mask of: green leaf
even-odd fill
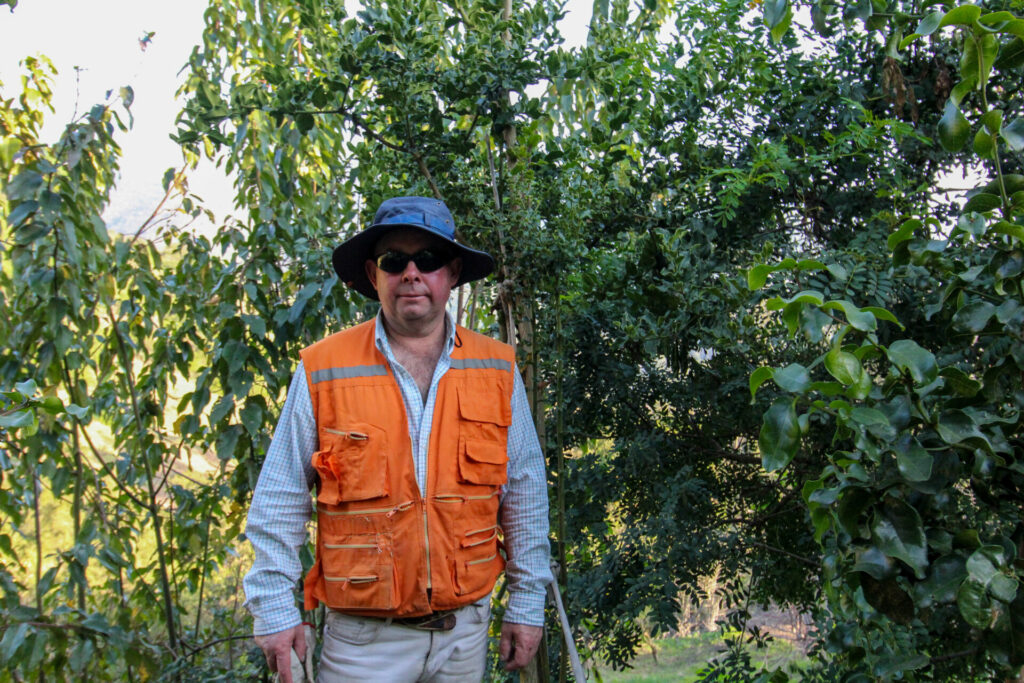
[[[1001,567],[1005,566],[1006,562],[1002,546],[988,545],[975,550],[967,560],[966,568],[971,580],[975,581],[983,586],[987,587],[995,575],[999,573]]]
[[[992,448],[987,438],[982,434],[973,418],[963,410],[949,410],[942,413],[936,425],[936,430],[941,438],[947,443],[955,445],[970,441],[972,445],[981,445],[991,452]]]
[[[1020,241],[1024,241],[1024,226],[1017,225],[1006,221],[1001,221],[992,227],[992,232],[998,234],[1002,234],[1010,236]]]
[[[83,407],[72,403],[67,405],[65,409],[67,413],[79,419],[79,420],[84,419],[88,412],[88,407]]]
[[[893,342],[886,350],[886,354],[890,361],[903,372],[908,373],[917,385],[929,384],[938,377],[938,368],[934,354],[924,349],[912,340],[903,339]]]
[[[926,581],[919,584],[919,589],[925,594],[918,597],[918,602],[921,607],[930,607],[934,604],[939,605],[952,603],[957,597],[957,591],[966,577],[965,563],[962,557],[955,555],[944,555],[931,563]]]
[[[859,19],[866,22],[872,15],[874,10],[872,0],[852,0],[844,5],[844,18],[849,19]]]
[[[829,264],[825,268],[835,280],[839,282],[843,282],[847,281],[849,277],[849,273],[846,268],[838,264]]]
[[[216,450],[218,458],[222,461],[228,461],[232,459],[234,454],[235,448],[241,435],[242,427],[239,425],[230,425],[219,434],[216,441]]]
[[[979,129],[975,135],[972,148],[975,154],[982,158],[989,159],[993,158],[996,148],[996,135],[988,132],[983,129]],[[979,209],[970,209],[974,211]]]
[[[251,436],[256,437],[259,433],[262,427],[263,419],[263,408],[258,402],[249,398],[240,413],[241,422]]]
[[[946,101],[944,113],[937,126],[937,130],[940,143],[946,151],[955,152],[960,151],[966,143],[970,135],[971,127],[952,98]]]
[[[920,220],[914,219],[908,219],[902,223],[898,229],[887,238],[887,245],[890,250],[894,249],[898,245],[903,242],[909,240],[913,237],[915,231],[924,225]]]
[[[9,662],[13,662],[15,653],[24,641],[28,631],[29,625],[25,622],[21,622],[16,626],[8,625],[3,637],[0,641],[0,660]]]
[[[984,384],[972,378],[964,372],[955,367],[946,367],[941,370],[939,374],[944,378],[946,385],[958,395],[966,397],[971,397],[976,396]]]
[[[45,396],[41,402],[41,406],[47,413],[55,415],[64,411],[64,407],[62,402],[57,396]]]
[[[967,304],[962,307],[954,314],[953,319],[955,324],[976,334],[983,331],[996,311],[996,307],[992,304],[986,301],[976,301]]]
[[[792,8],[787,6],[787,9],[785,14],[780,22],[771,28],[770,33],[772,40],[775,44],[778,44],[789,29],[793,16]]]
[[[1008,11],[997,11],[982,15],[978,21],[977,26],[989,31],[995,32],[999,32],[1005,28],[1012,22],[1017,21],[1016,16]]]
[[[1017,579],[1002,573],[999,573],[993,577],[988,587],[989,593],[994,597],[1002,602],[1009,603],[1015,599],[1019,585]]]
[[[877,322],[875,317],[872,313],[859,308],[851,302],[844,300],[836,300],[827,302],[821,306],[822,310],[832,310],[837,308],[842,310],[850,325],[856,329],[863,331],[874,331],[877,327]]]
[[[758,264],[747,271],[747,284],[750,291],[755,291],[763,287],[767,280],[767,276],[774,271],[772,267],[765,264]]]
[[[795,302],[786,305],[783,311],[782,316],[783,320],[786,325],[788,334],[791,338],[796,335],[804,307],[803,303]]]
[[[816,259],[802,259],[796,263],[795,268],[799,271],[813,271],[822,270],[827,268],[824,263]]]
[[[976,22],[981,15],[982,10],[979,6],[971,4],[966,4],[955,8],[946,13],[941,19],[939,23],[939,28],[954,25],[961,25],[970,27]]]
[[[978,629],[987,629],[992,621],[992,605],[987,593],[986,587],[969,579],[962,583],[957,593],[957,603],[961,614],[967,623]]]
[[[15,390],[24,396],[28,398],[34,397],[38,390],[36,382],[31,379],[29,379],[15,384]]]
[[[905,326],[889,311],[883,308],[871,306],[866,306],[861,308],[861,310],[874,316],[878,320],[882,320],[893,323],[900,327],[900,329],[905,329]]]
[[[1001,199],[998,195],[985,193],[980,193],[974,195],[968,199],[963,208],[963,212],[975,212],[982,213],[999,208],[1002,204]]]
[[[774,28],[785,20],[785,16],[789,8],[789,4],[788,0],[765,0],[763,6],[765,23],[770,28]]]
[[[863,536],[861,529],[861,518],[863,514],[873,502],[875,496],[862,488],[847,488],[839,501],[837,512],[837,518],[845,531],[855,538]]]
[[[761,366],[751,374],[749,382],[751,397],[751,403],[753,404],[757,391],[762,384],[773,376],[774,371],[771,367]]]
[[[934,458],[914,437],[903,437],[894,448],[896,455],[897,466],[900,473],[906,480],[913,482],[920,482],[927,481],[931,477]]]
[[[798,364],[794,363],[774,372],[773,378],[777,385],[785,391],[796,393],[802,393],[806,391],[811,383],[811,378],[806,368]]]
[[[997,108],[993,108],[982,117],[981,121],[985,129],[992,133],[999,133],[1002,127],[1003,119],[1003,111]]]
[[[786,299],[779,297],[774,297],[765,302],[767,310],[779,310],[792,303],[808,303],[816,305],[821,305],[824,300],[822,295],[816,291],[805,290],[797,293],[792,297]]]
[[[1010,148],[1014,151],[1021,151],[1024,147],[1024,118],[1016,118],[1009,124],[1001,129],[1000,134]]]
[[[868,574],[860,575],[860,584],[865,600],[874,608],[891,619],[902,624],[909,624],[914,617],[914,606],[913,601],[895,578],[878,581]],[[874,665],[873,672],[881,680],[892,680],[888,674],[901,670],[905,657],[888,657]]]
[[[7,186],[4,192],[12,203],[21,200],[34,198],[36,191],[42,186],[44,181],[42,175],[32,170],[28,170],[22,172],[13,179]]]
[[[94,654],[95,647],[93,641],[88,639],[82,639],[77,641],[76,645],[72,651],[68,661],[72,671],[76,673],[80,673],[90,661]]]
[[[843,351],[838,348],[834,348],[826,354],[825,363],[826,370],[837,380],[847,386],[856,384],[864,374],[863,368],[856,356],[851,353]]]
[[[1003,46],[993,66],[1001,71],[1006,71],[1018,68],[1024,65],[1024,41],[1019,37],[1017,37],[1009,43]]]
[[[864,572],[879,581],[894,577],[897,573],[897,568],[892,559],[876,546],[870,546],[855,553],[856,561],[852,571]]]
[[[800,431],[795,408],[795,401],[780,399],[773,404],[764,415],[758,443],[762,456],[762,464],[766,471],[773,472],[785,468],[795,455],[799,447]]]
[[[266,337],[266,323],[260,316],[244,314],[241,317],[242,319],[253,334],[262,339]]]
[[[820,3],[816,2],[811,6],[811,16],[812,26],[817,33],[823,37],[828,37],[831,33],[827,20],[827,15]]]
[[[924,17],[914,30],[914,34],[921,36],[928,36],[935,32],[940,27],[941,22],[945,15],[944,11],[936,11]]]
[[[39,203],[34,200],[28,200],[20,203],[8,214],[7,221],[10,228],[17,228],[27,217],[38,209]]]
[[[25,409],[6,414],[0,415],[0,428],[5,428],[10,429],[14,428],[31,427],[35,421],[35,415],[31,410]]]
[[[315,120],[313,115],[309,113],[303,112],[296,115],[295,119],[296,125],[300,133],[305,134],[307,133],[315,127]]]
[[[234,399],[232,394],[226,394],[219,399],[212,409],[209,418],[210,425],[216,425],[222,422],[225,418],[233,409],[235,404]]]
[[[927,563],[927,548],[926,539],[920,516],[914,508],[902,500],[887,497],[880,512],[876,514],[871,530],[874,542],[888,556],[901,560],[911,568],[919,579],[924,579]]]

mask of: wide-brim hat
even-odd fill
[[[365,261],[373,258],[374,245],[387,233],[398,228],[411,228],[423,231],[448,243],[456,255],[462,259],[461,273],[456,286],[483,278],[494,270],[494,260],[488,253],[470,248],[457,242],[455,238],[455,225],[451,213],[443,201],[431,198],[414,196],[404,196],[385,200],[377,210],[372,225],[339,245],[333,252],[332,259],[333,266],[341,281],[370,299],[379,300],[376,291],[366,275]]]

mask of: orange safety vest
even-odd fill
[[[386,359],[375,345],[375,321],[371,320],[327,338],[301,351],[321,448],[312,457],[318,475],[316,560],[305,581],[305,609],[314,609],[319,601],[346,613],[384,617],[418,616],[469,604],[489,593],[505,565],[498,523],[499,495],[507,477],[507,432],[511,419],[514,353],[509,346],[458,326],[450,369],[439,382],[428,448],[426,490],[422,496],[416,482],[412,446],[403,399]]]

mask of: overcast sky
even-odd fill
[[[14,97],[20,90],[20,61],[30,55],[43,54],[52,59],[59,73],[55,88],[55,114],[49,115],[43,141],[54,141],[75,113],[77,89],[78,115],[104,100],[106,92],[129,84],[135,91],[133,130],[117,137],[122,146],[121,177],[105,217],[110,228],[133,232],[154,209],[162,196],[161,179],[166,168],[182,166],[181,152],[169,136],[175,129],[174,120],[180,107],[172,97],[182,81],[179,72],[202,33],[202,16],[208,0],[21,0],[14,11],[0,6],[0,79],[3,98]],[[190,174],[190,186],[220,218],[231,209],[231,183],[210,164]],[[584,43],[591,12],[588,0],[570,0],[569,13],[561,27],[568,46]],[[139,41],[149,32],[156,32],[143,51]]]

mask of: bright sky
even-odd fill
[[[170,3],[145,0],[21,0],[13,11],[0,6],[0,97],[9,98],[20,92],[20,61],[29,55],[44,54],[52,60],[58,71],[55,92],[56,115],[51,115],[44,131],[44,140],[55,141],[64,125],[72,119],[76,105],[75,67],[79,67],[78,115],[104,100],[106,91],[130,84],[135,93],[133,129],[117,138],[122,146],[121,178],[104,218],[111,228],[132,233],[155,208],[163,193],[160,181],[166,169],[182,165],[180,150],[168,135],[175,130],[174,121],[180,107],[173,99],[181,78],[178,74],[202,32],[202,16],[208,0],[176,0]],[[220,219],[231,210],[232,187],[221,171],[208,164],[190,175],[190,187]],[[584,44],[591,13],[589,0],[569,0],[569,12],[561,27],[567,46]],[[156,32],[150,44],[142,51],[139,41],[147,32]]]

